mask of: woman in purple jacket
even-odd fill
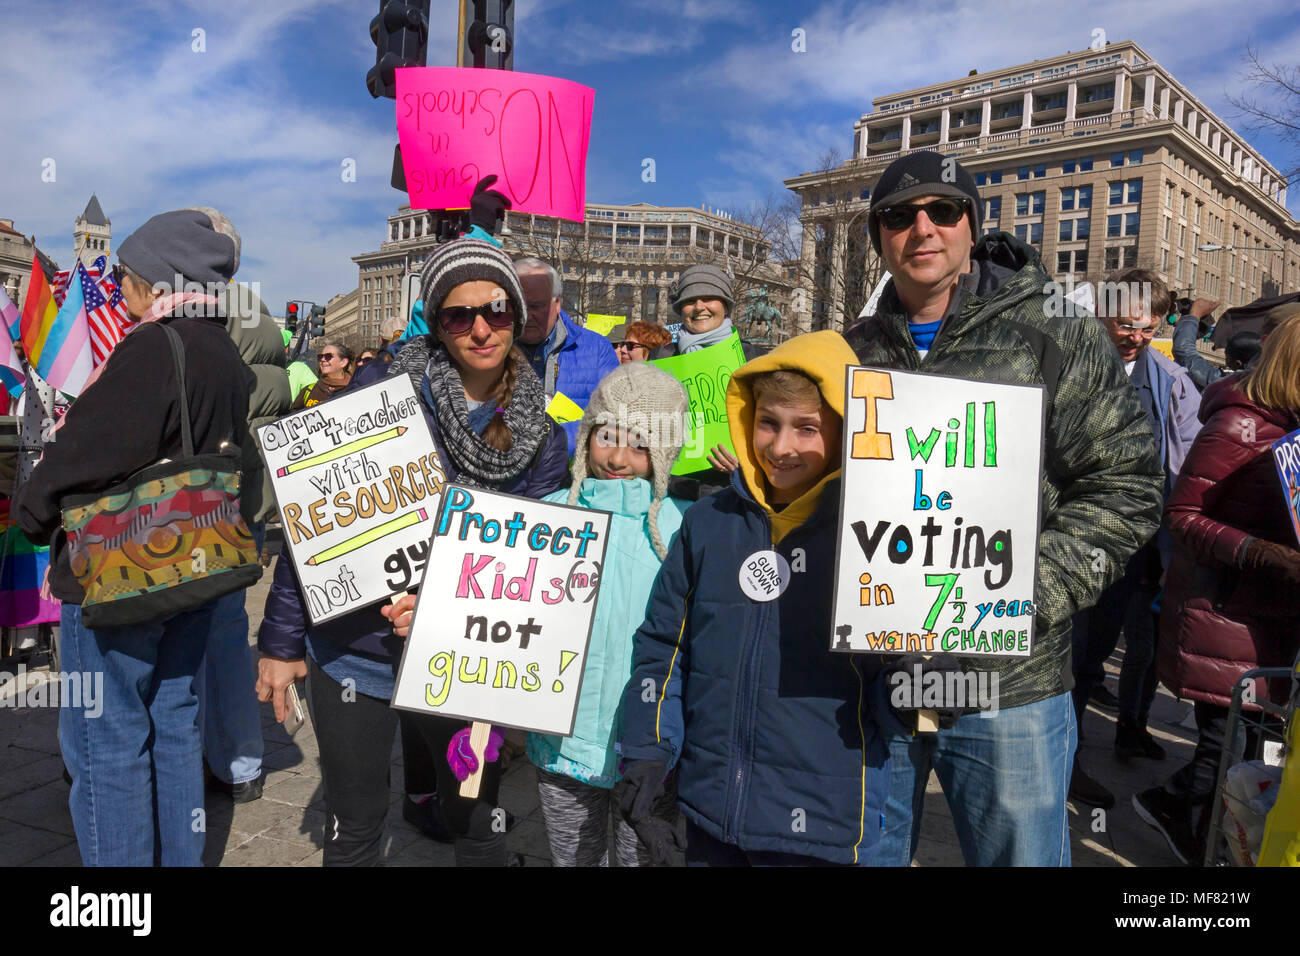
[[[432,332],[412,340],[392,364],[371,363],[353,379],[356,388],[390,374],[409,374],[416,385],[448,481],[539,499],[563,486],[567,477],[567,448],[563,431],[547,416],[541,383],[514,343],[526,313],[524,297],[510,260],[491,243],[463,238],[436,248],[422,268],[424,307]],[[259,696],[274,703],[277,719],[283,719],[285,687],[304,676],[319,748],[328,817],[324,865],[372,865],[377,863],[388,805],[391,744],[400,716],[389,706],[402,645],[390,621],[410,610],[413,597],[393,605],[376,605],[312,628],[290,560],[281,556],[259,634]],[[492,826],[500,777],[498,765],[485,766],[479,799],[463,799],[444,755],[452,736],[467,725],[462,720],[401,712],[408,762],[414,741],[423,744],[422,760],[436,770],[439,805],[453,835],[456,865],[505,865],[505,842]]]

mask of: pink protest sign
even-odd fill
[[[477,180],[494,172],[499,177],[494,187],[510,197],[513,210],[583,221],[585,205],[585,166],[590,134],[594,89],[553,77],[508,71],[443,67],[397,69],[396,119],[411,208],[416,209],[466,208]]]

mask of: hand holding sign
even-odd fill
[[[406,180],[412,209],[464,208],[471,206],[473,186],[485,175],[499,174],[502,194],[515,210],[583,221],[585,205],[585,166],[589,141],[594,90],[566,80],[524,73],[466,68],[417,67],[396,70],[396,118]]]

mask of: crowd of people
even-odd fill
[[[750,346],[725,395],[729,442],[708,449],[708,469],[672,477],[684,436],[656,425],[689,415],[688,391],[652,360],[712,348],[734,335],[731,276],[711,263],[684,268],[671,293],[680,331],[637,320],[598,335],[568,314],[557,269],[534,257],[511,262],[494,236],[506,200],[481,185],[469,233],[435,248],[421,267],[421,303],[360,355],[334,341],[319,349],[317,375],[295,380],[265,310],[251,322],[217,298],[158,293],[170,278],[229,283],[238,267],[240,238],[217,210],[182,210],[153,217],[120,246],[121,288],[138,324],[71,408],[13,508],[18,523],[53,548],[49,585],[61,602],[64,667],[105,672],[108,718],[98,722],[65,705],[59,729],[78,844],[86,865],[198,865],[204,834],[189,824],[204,803],[203,780],[241,802],[261,796],[260,699],[285,720],[291,687],[305,680],[326,805],[324,865],[374,865],[381,861],[393,740],[400,740],[405,776],[402,815],[430,838],[452,842],[457,866],[519,865],[496,801],[507,760],[532,762],[553,861],[558,865],[695,865],[908,865],[918,851],[927,778],[937,773],[968,865],[1070,865],[1068,799],[1105,807],[1115,800],[1077,761],[1084,706],[1105,696],[1102,666],[1125,637],[1114,750],[1118,759],[1165,759],[1147,724],[1158,682],[1195,703],[1198,740],[1193,761],[1133,802],[1185,863],[1203,855],[1231,688],[1250,667],[1291,664],[1300,646],[1300,557],[1268,446],[1300,425],[1300,310],[1270,316],[1257,342],[1232,340],[1229,375],[1186,349],[1214,305],[1200,300],[1177,327],[1175,363],[1150,346],[1173,301],[1158,275],[1133,269],[1110,279],[1144,293],[1064,319],[1037,251],[1006,233],[983,234],[981,197],[968,170],[936,153],[916,150],[890,164],[873,190],[867,228],[892,277],[872,314],[848,330],[803,333],[765,353]],[[398,374],[411,377],[449,482],[610,513],[610,536],[572,735],[493,729],[481,761],[464,720],[389,706],[418,593],[313,625],[292,560],[281,552],[271,572],[254,685],[242,588],[132,625],[89,628],[80,619],[84,592],[59,528],[64,498],[111,488],[158,460],[242,448],[241,519],[259,549],[275,503],[249,428]],[[829,652],[839,514],[846,368],[864,365],[981,381],[1044,386],[1046,399],[1033,654],[1008,660]],[[998,670],[996,711],[944,702],[936,730],[885,691],[900,666],[935,672]],[[742,590],[738,572],[755,554],[772,550],[797,570],[770,603]],[[185,375],[176,376],[165,337],[144,331],[150,323],[172,328],[183,344]],[[557,394],[583,409],[582,418],[559,425],[547,412]],[[460,796],[459,780],[481,771],[478,796]],[[1255,698],[1279,700],[1288,689],[1260,684]]]

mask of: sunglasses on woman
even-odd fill
[[[968,206],[967,200],[952,198],[943,198],[920,204],[904,204],[891,206],[882,210],[879,215],[879,222],[884,228],[894,231],[910,228],[914,224],[918,212],[924,211],[931,222],[937,226],[950,227],[955,225],[965,216]]]
[[[319,361],[332,360],[341,360],[341,356],[334,353],[321,353],[319,356]]]
[[[474,325],[475,318],[481,315],[493,329],[504,329],[513,327],[515,320],[515,310],[513,302],[507,299],[495,299],[478,306],[456,306],[444,307],[438,311],[438,322],[442,329],[451,335],[458,336],[468,333]]]
[[[641,343],[633,341],[624,341],[614,345],[615,350],[626,350],[630,351],[636,349],[648,349],[648,347]]]

